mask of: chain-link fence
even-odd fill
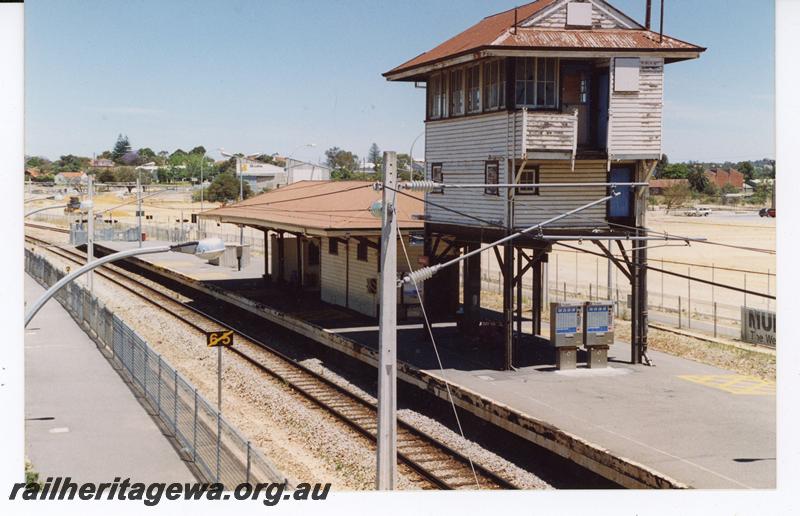
[[[153,411],[182,447],[182,451],[193,460],[205,481],[222,483],[230,490],[240,483],[286,482],[285,477],[258,451],[253,448],[248,440],[239,434],[201,394],[157,353],[129,326],[82,286],[73,281],[60,290],[55,297],[78,323],[103,347],[124,378],[147,400]],[[66,275],[42,256],[25,249],[25,271],[46,288]]]

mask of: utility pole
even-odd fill
[[[607,299],[610,300],[612,299],[612,287],[613,289],[612,280],[612,261],[609,257],[607,260]],[[612,247],[612,240],[608,240],[608,250],[611,251]]]
[[[138,247],[142,248],[142,206],[141,183],[141,170],[139,170],[137,181],[137,208],[138,230],[137,241],[138,239]]]
[[[94,257],[94,216],[93,201],[94,191],[93,176],[89,174],[87,188],[88,186],[89,207],[87,213],[87,263],[93,262]],[[87,275],[87,286],[90,293],[93,293],[93,271],[89,271]]]
[[[204,164],[206,157],[205,152],[201,161],[200,172],[200,204],[201,204],[200,208],[201,214],[204,210],[204,185],[203,187],[204,179],[203,174]],[[197,220],[198,222],[198,236],[201,237],[201,227],[200,219],[199,216]]]
[[[396,318],[398,282],[397,273],[397,221],[395,211],[397,180],[396,151],[384,152],[382,213],[380,299],[378,385],[377,465],[376,490],[394,490],[396,483],[396,469],[397,455],[396,444],[397,434],[396,411]]]
[[[239,244],[240,248],[237,253],[238,271],[241,271],[242,264],[243,244],[243,225],[239,225],[240,233],[240,237]],[[241,158],[237,157],[237,168],[239,172],[240,182],[239,202],[243,201],[243,168]]]

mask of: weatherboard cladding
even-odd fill
[[[521,158],[523,153],[522,129],[527,123],[528,127],[542,127],[532,121],[540,118],[547,121],[557,120],[547,130],[528,137],[527,151],[532,152],[531,142],[541,141],[543,132],[564,134],[559,117],[554,113],[519,112],[513,113],[502,112],[479,116],[426,122],[426,148],[427,176],[430,180],[432,163],[441,163],[444,184],[479,184],[484,182],[485,161],[497,160],[499,165],[499,183],[514,183],[514,174],[508,175],[508,159],[514,157]],[[505,189],[500,189],[500,195],[485,194],[482,189],[445,188],[444,193],[427,193],[426,199],[440,206],[428,204],[426,208],[426,221],[434,223],[455,224],[476,227],[490,227],[494,224],[505,224],[506,210]],[[586,187],[571,189],[540,189],[540,195],[518,195],[515,200],[515,225],[521,227],[541,221],[605,196],[605,187]],[[540,182],[606,182],[607,162],[603,160],[577,160],[573,172],[570,160],[528,160],[529,165],[540,165]],[[601,205],[588,210],[579,216],[559,221],[554,227],[591,227],[605,224],[605,206]],[[552,136],[554,143],[548,145],[549,150],[572,149],[572,133],[567,141],[566,136]]]
[[[553,28],[565,28],[567,24],[567,10],[568,0],[562,0],[555,3],[547,9],[544,9],[535,15],[521,23],[520,25],[528,27]],[[630,28],[639,27],[636,23],[629,19],[625,16],[611,8],[604,2],[592,1],[592,27],[608,29],[617,28]]]
[[[372,247],[368,247],[368,262],[357,260],[358,239],[350,239],[349,246],[341,240],[338,246],[338,254],[333,255],[328,252],[329,238],[322,238],[321,267],[323,273],[321,277],[321,301],[346,307],[368,316],[377,317],[380,279],[378,268],[378,251]],[[422,255],[423,246],[410,246],[406,237],[406,247],[412,267],[417,268],[418,257]],[[397,269],[399,273],[409,272],[408,262],[400,244],[398,243]],[[368,283],[371,279],[376,281],[376,293],[369,293]],[[376,246],[380,240],[372,237],[372,241]],[[402,299],[398,293],[398,303]],[[348,248],[349,247],[349,265],[348,262]]]
[[[664,68],[664,58],[641,58],[640,63],[638,92],[613,92],[614,66],[610,67],[612,92],[610,101],[609,152],[611,158],[622,156],[647,156],[657,160],[660,156],[662,147],[663,76]]]

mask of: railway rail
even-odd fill
[[[373,442],[377,441],[377,407],[370,401],[364,399],[287,356],[260,340],[247,335],[210,315],[153,287],[148,280],[137,279],[109,264],[94,271],[98,275],[149,303],[166,311],[199,333],[225,328],[234,331],[241,346],[227,349],[262,372],[282,381],[310,401],[335,416],[338,420]],[[472,463],[466,456],[405,422],[398,420],[397,447],[399,461],[415,472],[434,489],[518,489],[512,482],[478,464]],[[42,239],[26,235],[26,241],[40,246],[63,259],[82,265],[87,260],[83,253],[61,247]],[[256,359],[241,348],[258,349],[265,352],[262,358]],[[26,223],[26,226],[49,230],[60,231],[56,228]]]

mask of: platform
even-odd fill
[[[774,384],[655,351],[648,353],[656,367],[627,364],[629,345],[616,344],[610,349],[608,369],[586,369],[584,353],[578,354],[579,368],[572,371],[555,371],[552,350],[543,340],[528,337],[519,344],[515,361],[516,371],[500,371],[501,356],[499,345],[486,344],[491,335],[469,340],[462,338],[451,321],[434,324],[434,332],[445,369],[444,378],[455,386],[457,404],[473,413],[575,461],[611,479],[633,487],[689,487],[711,489],[775,488],[776,481],[776,400]],[[263,265],[239,272],[232,269],[211,271],[199,260],[172,252],[136,259],[156,266],[149,269],[226,297],[246,309],[263,312],[266,318],[373,365],[378,334],[376,321],[319,301],[308,293],[286,296],[286,291],[262,281]],[[439,371],[428,339],[420,324],[411,323],[399,325],[399,378],[443,396],[443,373]],[[118,250],[130,245],[114,245]]]
[[[26,454],[43,481],[48,477],[71,477],[74,482],[112,482],[115,477],[130,478],[132,482],[195,482],[196,478],[136,397],[91,340],[56,300],[50,300],[31,322],[25,332],[25,432]],[[45,290],[30,277],[25,276],[25,299],[30,304]]]

